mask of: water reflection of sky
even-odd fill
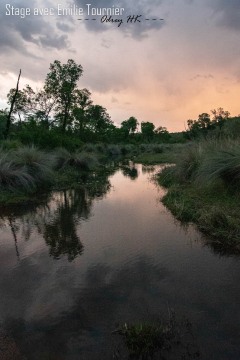
[[[239,281],[240,276],[238,259],[217,256],[208,247],[203,247],[200,235],[191,228],[187,230],[180,226],[158,200],[164,192],[156,188],[154,182],[148,181],[150,174],[139,166],[132,180],[128,172],[118,171],[110,177],[111,189],[102,200],[90,199],[86,191],[55,193],[47,204],[40,207],[30,213],[26,212],[20,216],[10,212],[7,217],[3,217],[1,224],[6,223],[0,230],[0,290],[1,294],[0,307],[1,323],[10,330],[16,340],[27,353],[31,353],[31,359],[56,359],[74,359],[80,354],[87,359],[94,359],[98,351],[107,351],[108,344],[106,340],[116,324],[134,320],[153,319],[165,313],[168,306],[173,307],[178,314],[187,316],[195,326],[195,330],[207,359],[237,359],[239,348],[239,315],[238,306],[240,302]],[[16,248],[19,254],[17,258]]]

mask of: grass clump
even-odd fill
[[[30,147],[26,146],[27,147],[22,147],[13,152],[12,155],[13,160],[16,165],[25,169],[28,174],[33,178],[35,183],[43,185],[52,181],[53,175],[54,157],[50,154],[48,154],[40,150],[33,146]]]
[[[157,325],[147,324],[142,324],[130,325],[126,324],[117,332],[123,337],[131,357],[139,358],[141,355],[144,359],[150,356],[152,357],[154,353],[159,349],[164,348],[166,340],[169,336],[169,329],[161,324]]]
[[[63,148],[61,148],[56,151],[55,155],[56,163],[56,169],[62,169],[68,167],[68,166],[73,167],[80,170],[84,170],[88,171],[91,170],[98,165],[98,161],[97,157],[90,153],[82,152],[77,152],[71,153],[67,150]]]
[[[239,185],[240,179],[240,144],[235,144],[235,146],[229,146],[229,149],[223,150],[221,149],[212,153],[209,153],[203,162],[199,167],[197,175],[200,181],[202,180],[209,182],[209,181],[213,182],[219,180],[223,180],[227,186],[234,186]]]
[[[9,154],[0,154],[0,185],[3,189],[7,190],[16,191],[20,189],[23,189],[28,191],[32,190],[35,186],[34,178],[29,174],[25,166],[17,166],[13,161],[9,159]]]
[[[177,322],[174,312],[170,312],[168,321],[159,320],[154,322],[150,322],[131,324],[126,323],[113,333],[120,335],[125,346],[125,351],[121,351],[115,352],[114,357],[116,359],[137,359],[141,360],[156,359],[177,359],[175,358],[184,359],[200,359],[200,354],[193,335],[191,324],[185,319]]]
[[[13,201],[17,202],[22,198],[33,194],[40,189],[44,190],[52,188],[65,188],[78,186],[84,174],[98,167],[99,163],[97,158],[93,153],[77,152],[70,152],[64,148],[60,148],[54,152],[47,153],[38,149],[34,146],[24,146],[19,148],[7,151],[0,151],[0,185],[1,189],[0,198],[0,203],[7,203]]]

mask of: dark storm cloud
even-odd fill
[[[157,30],[163,27],[166,22],[159,20],[163,15],[159,9],[159,6],[162,4],[163,0],[153,0],[150,5],[149,0],[141,0],[137,2],[130,0],[119,0],[117,3],[116,0],[94,0],[86,2],[86,0],[72,0],[76,5],[86,10],[86,3],[91,4],[91,7],[98,8],[110,8],[113,6],[125,9],[123,17],[126,23],[127,16],[132,15],[142,15],[141,19],[141,23],[133,24],[124,24],[119,27],[119,30],[121,30],[133,37],[139,39],[146,38],[148,31],[153,29]],[[93,22],[85,22],[86,27],[90,31],[97,31],[95,32],[105,31],[117,26],[118,25],[103,24],[99,21],[95,21]],[[155,21],[152,20],[146,21],[145,18],[155,18],[159,19]],[[100,21],[100,15],[99,18]]]
[[[240,30],[240,1],[238,0],[215,0],[210,2],[212,3],[210,4],[209,4],[213,9],[215,13],[219,16],[218,23],[219,25],[227,27],[238,30]]]
[[[4,48],[4,51],[14,49],[26,54],[26,42],[35,44],[44,47],[60,49],[63,49],[68,47],[67,35],[58,34],[52,25],[48,22],[49,17],[35,16],[31,15],[24,18],[16,15],[6,15],[6,2],[0,4],[0,31],[1,35],[0,40],[0,48]],[[7,2],[15,8],[31,8],[38,7],[36,1],[32,1],[30,5],[28,0],[17,0]]]

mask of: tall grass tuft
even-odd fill
[[[228,185],[238,185],[240,181],[240,144],[236,143],[233,145],[231,141],[226,148],[226,150],[220,149],[216,149],[211,153],[208,152],[200,165],[196,176],[200,182],[213,182],[218,180],[222,180]]]
[[[51,181],[53,177],[53,172],[52,170],[54,165],[54,161],[55,161],[53,156],[37,149],[37,148],[33,146],[29,147],[26,146],[18,149],[13,152],[13,162],[19,167],[24,167],[29,175],[32,177],[37,184],[42,184],[47,183]]]
[[[185,148],[185,150],[178,157],[175,167],[163,172],[169,177],[173,176],[178,183],[183,183],[187,182],[194,183],[198,185],[206,185],[221,181],[223,181],[228,185],[234,185],[240,183],[240,143],[231,139],[226,139],[222,140],[205,140]]]
[[[56,151],[55,155],[56,163],[56,168],[59,169],[64,168],[67,166],[75,167],[75,168],[83,170],[90,170],[94,168],[94,167],[98,165],[98,161],[96,157],[92,154],[81,152],[70,153],[70,152],[63,148],[60,148]]]
[[[91,170],[98,164],[98,160],[97,159],[94,155],[82,152],[77,152],[73,154],[69,164],[79,169],[86,170]]]
[[[188,148],[187,147],[180,157],[175,168],[171,171],[174,171],[176,178],[181,182],[186,182],[192,180],[195,176],[198,169],[203,159],[204,155],[204,149],[202,145],[201,144],[197,144]]]
[[[0,156],[0,186],[6,189],[15,191],[13,190],[23,189],[28,191],[32,190],[35,186],[35,182],[33,178],[27,171],[26,167],[20,167],[15,164],[9,157],[9,154],[5,154],[1,153]]]

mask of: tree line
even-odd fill
[[[83,67],[70,58],[65,65],[57,60],[50,64],[50,70],[47,75],[42,89],[35,91],[27,84],[22,90],[18,89],[19,85],[20,72],[16,88],[11,89],[7,96],[10,110],[1,110],[0,117],[0,130],[3,138],[16,137],[21,139],[32,133],[44,133],[48,132],[64,136],[69,135],[74,136],[83,141],[118,141],[123,142],[134,141],[138,142],[167,141],[170,135],[166,128],[161,126],[156,128],[152,122],[144,121],[139,124],[138,120],[133,116],[122,122],[119,128],[114,124],[106,108],[97,104],[93,104],[91,97],[91,93],[87,88],[81,89],[78,88],[78,82],[83,73]],[[140,132],[137,130],[140,124]]]
[[[10,90],[7,96],[10,109],[0,110],[0,139],[17,139],[24,143],[34,143],[43,147],[55,146],[78,147],[82,142],[133,143],[153,142],[157,143],[166,142],[173,143],[219,135],[225,132],[233,134],[240,131],[240,117],[230,118],[230,113],[222,108],[211,111],[211,115],[207,113],[200,114],[197,120],[188,119],[186,130],[181,133],[169,133],[165,127],[159,126],[157,129],[151,121],[143,121],[139,124],[138,120],[133,116],[121,122],[119,128],[114,124],[106,108],[92,102],[91,93],[87,88],[79,89],[78,82],[83,73],[83,67],[70,58],[64,65],[58,59],[51,63],[42,89],[35,91],[27,84],[22,90],[19,89],[20,71],[16,87]]]

